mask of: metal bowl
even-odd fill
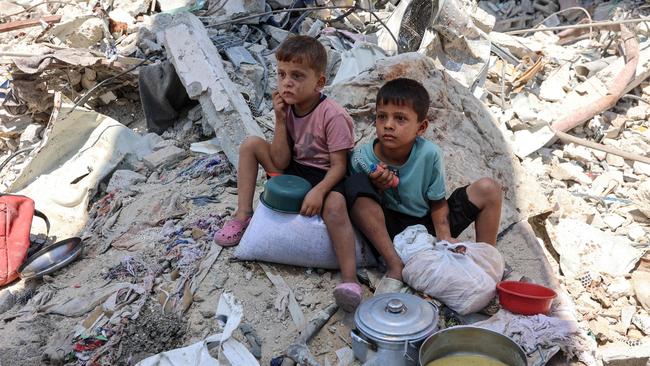
[[[43,248],[28,258],[19,269],[19,274],[22,279],[26,279],[38,277],[51,273],[69,264],[79,256],[83,247],[81,239],[77,237],[66,239]]]
[[[482,328],[470,326],[456,326],[439,331],[428,338],[421,346],[419,354],[420,365],[426,365],[431,362],[447,356],[458,355],[480,355],[489,357],[500,361],[510,366],[527,366],[527,361],[526,356],[522,349],[513,341],[508,337],[496,332]]]

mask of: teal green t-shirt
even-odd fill
[[[429,213],[431,201],[443,199],[446,195],[443,158],[442,150],[431,141],[418,137],[405,164],[401,166],[390,166],[388,167],[399,175],[399,184],[397,189],[389,189],[383,192],[384,206],[389,209],[416,217],[422,217]],[[371,165],[380,163],[374,152],[373,147],[377,140],[372,143],[364,145],[354,151],[352,157],[350,167],[352,173],[369,173]]]

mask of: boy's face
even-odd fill
[[[288,105],[300,104],[313,99],[319,95],[325,84],[325,78],[323,74],[318,73],[304,63],[299,63],[288,61],[278,61],[277,66],[278,90],[281,96]]]
[[[388,104],[377,105],[376,110],[376,131],[379,141],[383,146],[393,149],[400,148],[412,144],[415,140],[417,136],[423,135],[428,126],[428,120],[419,121],[416,113],[409,103],[399,106],[388,102]]]

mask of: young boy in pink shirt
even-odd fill
[[[354,146],[353,120],[342,107],[321,93],[326,81],[324,74],[327,63],[327,54],[323,46],[314,37],[296,36],[286,39],[276,52],[278,84],[278,90],[273,93],[273,103],[276,121],[274,137],[270,143],[259,137],[250,137],[241,144],[238,171],[238,208],[233,217],[215,234],[214,241],[221,246],[233,246],[238,244],[253,214],[252,204],[259,163],[269,175],[288,174],[299,176],[309,181],[312,187],[304,199],[300,213],[306,216],[321,215],[326,225],[340,267],[342,281],[334,291],[335,300],[344,310],[352,311],[362,299],[362,290],[356,279],[355,240],[352,225],[348,216],[342,181],[347,171],[347,154]]]

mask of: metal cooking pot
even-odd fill
[[[521,348],[512,340],[508,337],[499,333],[487,329],[471,326],[457,326],[442,330],[432,335],[422,344],[419,354],[420,365],[425,366],[430,362],[449,356],[456,354],[472,355],[480,355],[489,357],[500,361],[509,366],[527,366],[527,359],[525,354]]]
[[[378,295],[365,301],[358,307],[355,313],[355,321],[356,329],[352,331],[352,347],[355,358],[363,362],[365,366],[378,365],[405,366],[418,366],[418,350],[423,341],[437,330],[438,316],[438,310],[436,306],[424,300],[417,296],[399,293]]]

